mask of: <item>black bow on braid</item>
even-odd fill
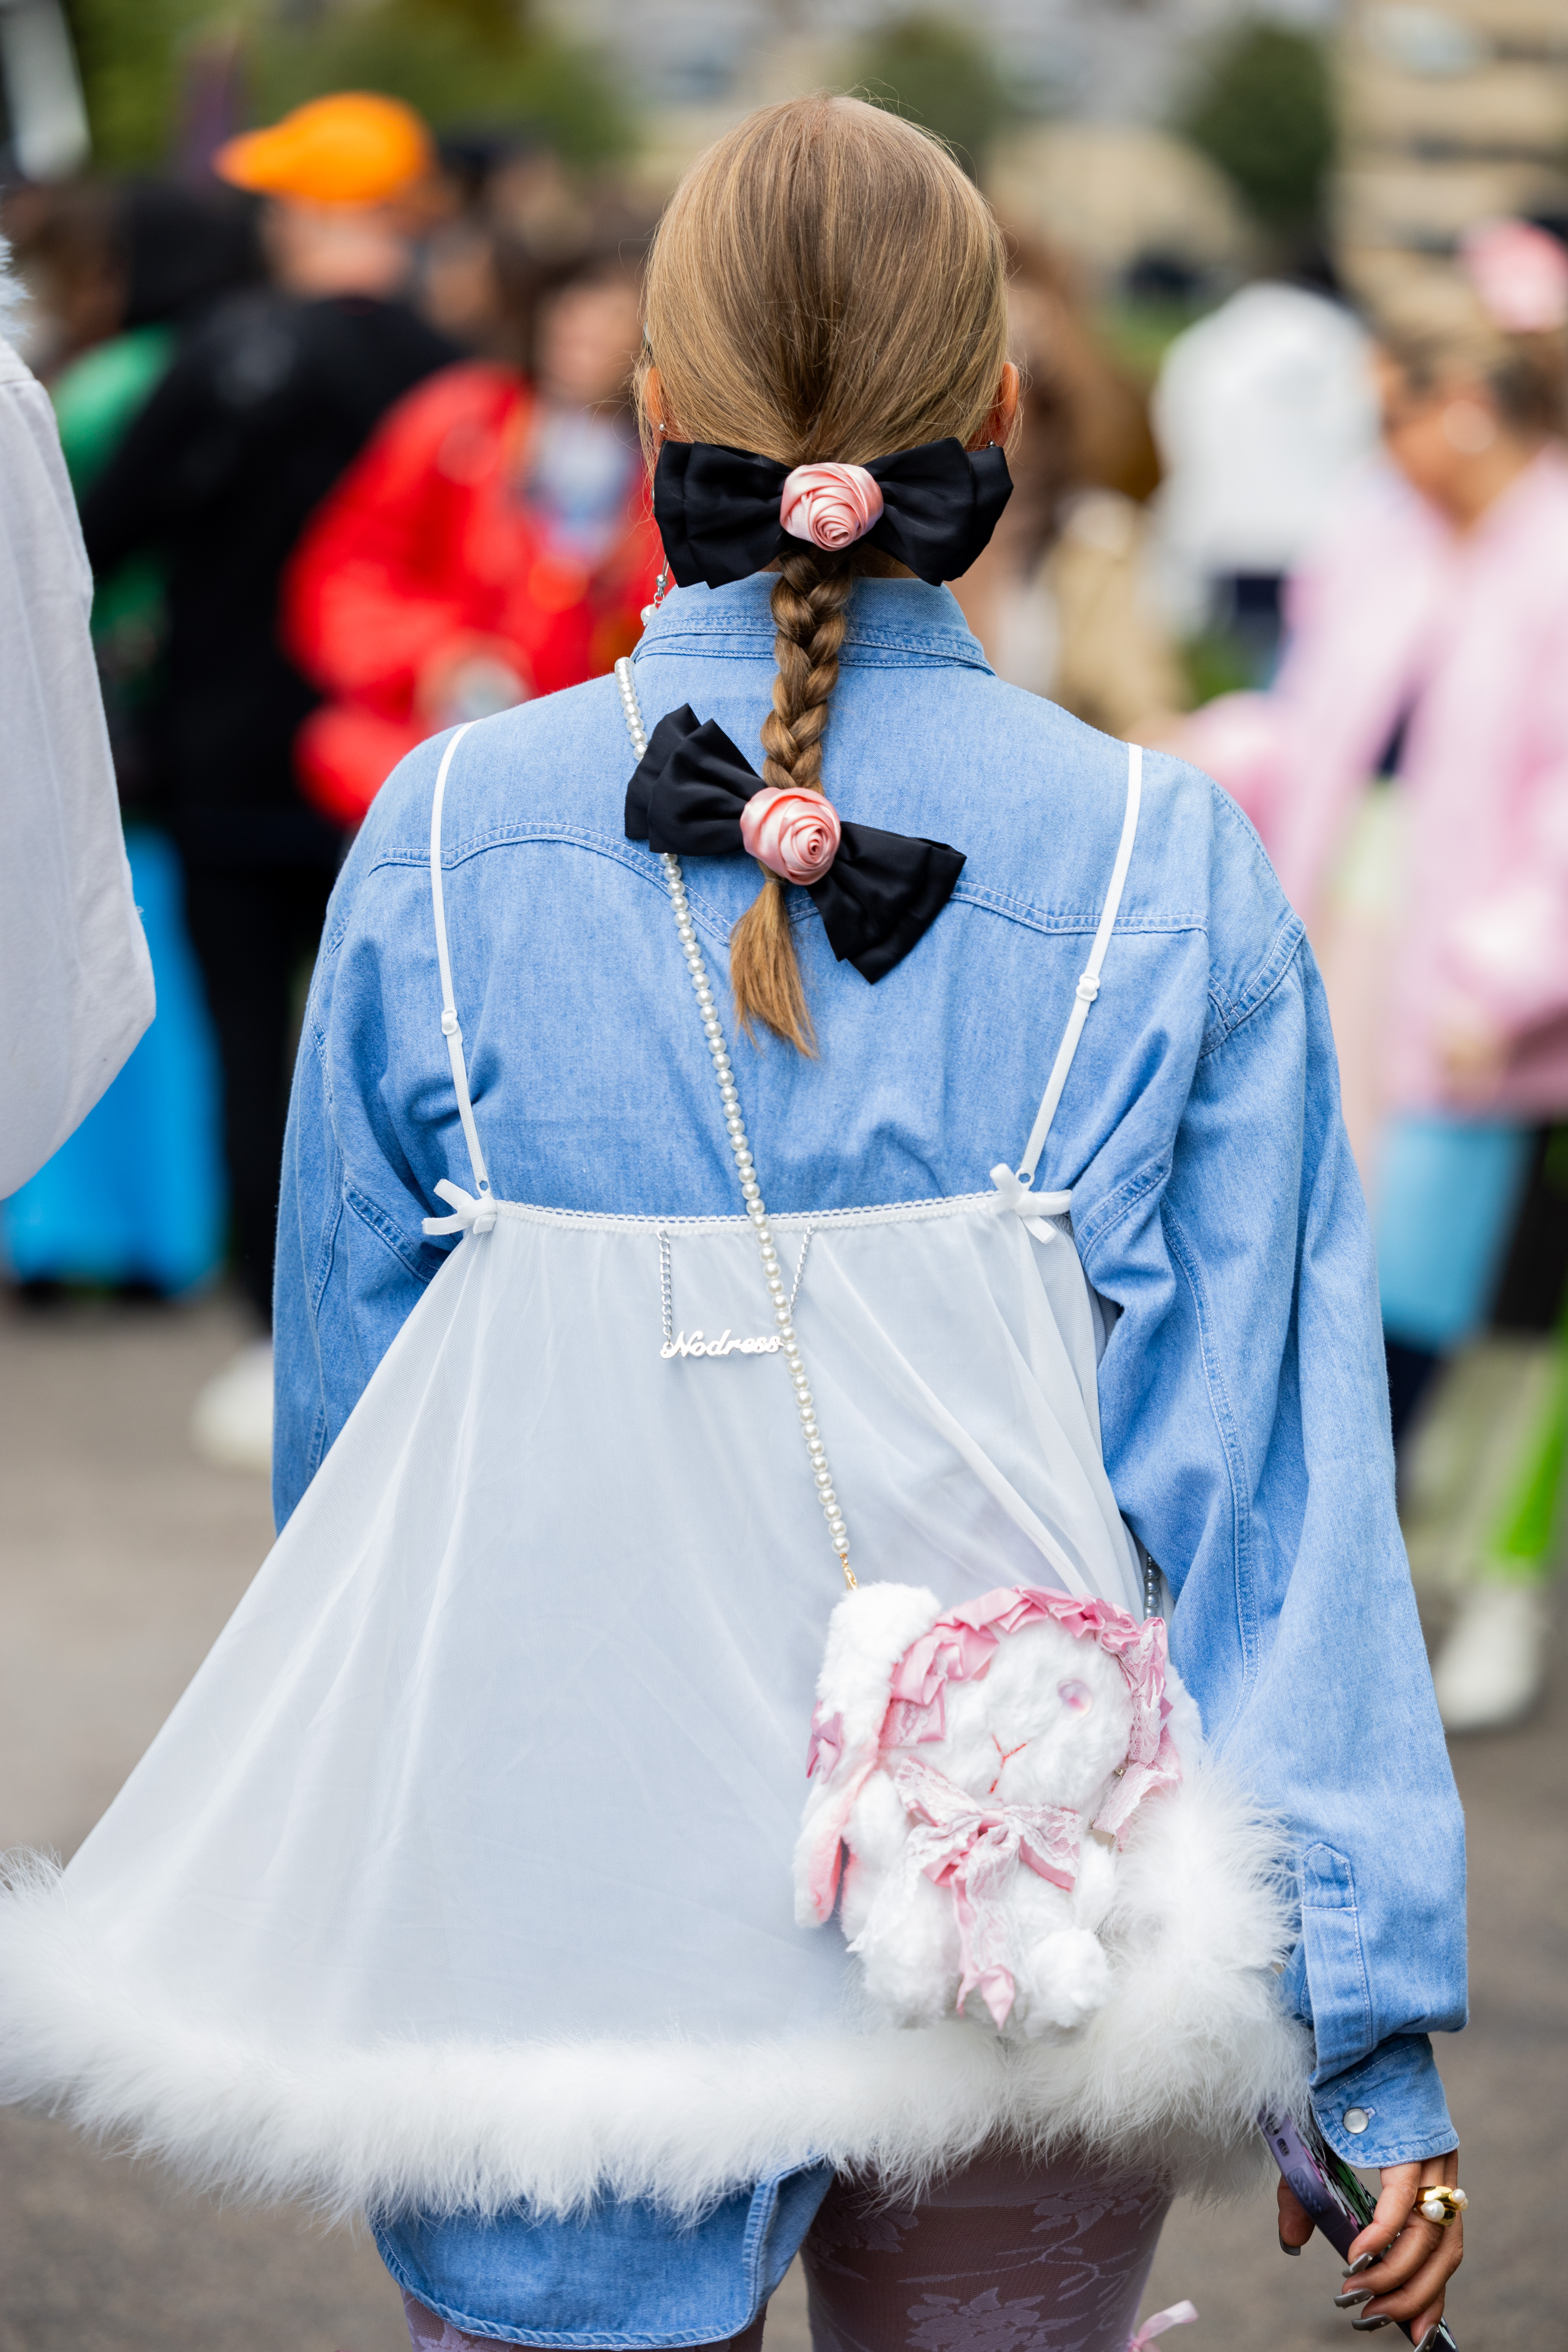
[[[916,944],[947,903],[966,860],[948,845],[841,821],[840,846],[831,866],[819,881],[807,885],[836,956],[873,983],[889,972]],[[627,787],[625,824],[626,835],[661,854],[725,856],[743,848],[739,811],[765,784],[722,729],[712,719],[700,724],[689,705],[661,719]]]

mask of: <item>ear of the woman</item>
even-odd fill
[[[1021,394],[1020,373],[1016,363],[1009,361],[1004,364],[995,401],[987,419],[984,431],[973,438],[968,446],[973,450],[992,443],[1005,447],[1012,436],[1018,418]]]
[[[668,418],[661,380],[657,365],[649,364],[641,377],[638,396],[643,416],[649,430],[656,437],[679,439],[686,437],[673,428]]]

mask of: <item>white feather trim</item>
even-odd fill
[[[1262,2106],[1290,2106],[1303,2092],[1309,2044],[1279,2005],[1272,1971],[1290,1937],[1275,1864],[1279,1837],[1209,1770],[1196,1771],[1179,1790],[1151,1803],[1119,1872],[1115,1900],[1101,1931],[1113,1970],[1110,1999],[1078,2032],[1017,2047],[963,2021],[903,2032],[879,2025],[742,2045],[696,2042],[269,2044],[217,2007],[205,2020],[124,1972],[100,1927],[47,1864],[24,1864],[0,1899],[0,2098],[51,2106],[89,2130],[167,2159],[188,2179],[256,2198],[305,2197],[333,2216],[406,2206],[491,2212],[525,2198],[553,2212],[573,2210],[604,2187],[693,2212],[742,2183],[812,2158],[875,2168],[910,2189],[1000,2133],[1037,2149],[1066,2145],[1211,2193],[1239,2183],[1263,2148],[1253,2121]]]

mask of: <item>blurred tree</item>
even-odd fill
[[[1012,109],[987,47],[958,24],[936,16],[917,13],[889,21],[860,53],[854,93],[924,126],[950,144],[973,175]]]
[[[1179,121],[1178,127],[1230,177],[1259,226],[1291,244],[1310,238],[1321,222],[1325,183],[1337,140],[1330,66],[1322,44],[1309,34],[1278,24],[1253,22],[1240,25],[1210,53],[1203,76]]]
[[[379,5],[332,13],[309,26],[273,23],[257,42],[257,88],[263,119],[332,89],[361,88],[384,91],[416,106],[437,128],[528,126],[573,163],[592,166],[627,152],[633,125],[590,54],[527,29],[514,0],[379,0]]]
[[[66,0],[66,11],[76,43],[93,141],[93,163],[98,168],[130,169],[155,166],[164,162],[179,109],[183,47],[197,27],[214,17],[212,0]]]
[[[374,0],[369,6],[286,11],[251,0],[226,11],[210,0],[66,0],[81,65],[98,165],[113,168],[157,165],[168,158],[181,110],[184,59],[194,37],[240,23],[246,29],[254,120],[268,121],[294,104],[334,89],[367,87],[408,100],[437,127],[527,125],[572,161],[593,165],[626,151],[632,140],[631,122],[592,55],[531,30],[516,0]]]

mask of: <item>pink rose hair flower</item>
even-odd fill
[[[822,878],[833,863],[839,846],[841,827],[836,810],[821,794],[811,791],[766,787],[745,801],[739,819],[743,845],[751,856],[783,880],[805,886]]]
[[[866,468],[847,463],[827,462],[798,466],[788,474],[782,488],[780,523],[785,533],[829,552],[842,551],[864,535],[882,515],[885,501],[878,482]]]

